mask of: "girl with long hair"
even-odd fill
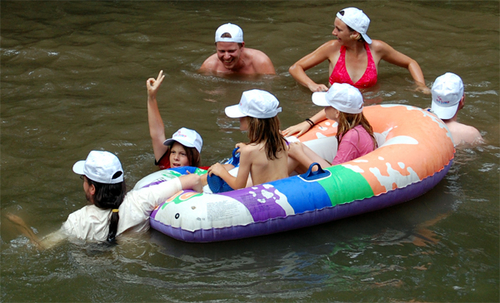
[[[243,92],[239,105],[226,107],[225,112],[229,118],[240,118],[240,130],[244,131],[248,131],[249,143],[237,143],[239,158],[239,167],[236,176],[231,175],[228,170],[234,167],[229,164],[223,165],[219,163],[212,165],[208,170],[208,178],[210,179],[213,175],[218,176],[226,182],[230,189],[240,189],[252,185],[256,185],[288,177],[287,166],[288,151],[287,142],[280,132],[280,122],[277,115],[281,110],[279,103],[275,96],[266,91],[255,89]]]
[[[71,213],[58,231],[53,232],[41,239],[31,230],[21,218],[13,214],[7,214],[7,218],[14,223],[21,233],[25,235],[40,249],[46,249],[54,246],[67,238],[86,241],[92,241],[114,243],[123,233],[135,233],[144,232],[149,229],[149,219],[151,212],[163,202],[181,190],[189,188],[201,191],[201,184],[198,179],[190,178],[190,175],[183,176],[136,190],[131,191],[127,193],[122,165],[117,156],[107,151],[92,150],[85,160],[80,160],[73,165],[73,171],[80,176],[83,181],[83,188],[87,202],[87,205]]]
[[[313,162],[317,162],[323,167],[340,164],[360,157],[374,150],[377,146],[372,127],[367,120],[362,112],[363,106],[363,97],[358,89],[348,84],[334,83],[327,92],[317,92],[312,95],[313,102],[317,105],[326,107],[324,110],[326,117],[337,122],[338,126],[337,134],[338,148],[337,152],[331,164],[317,154],[310,148],[299,142],[290,144],[288,169],[290,173],[294,171],[301,173],[305,172]]]

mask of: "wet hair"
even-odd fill
[[[286,146],[287,142],[283,136],[280,131],[280,120],[276,115],[275,117],[264,119],[260,119],[252,117],[247,117],[249,120],[248,136],[250,140],[248,144],[265,142],[266,157],[270,160],[278,159],[277,154],[280,152],[286,150]]]
[[[118,209],[122,203],[125,197],[126,193],[126,186],[125,181],[119,183],[113,184],[106,184],[98,182],[92,180],[87,177],[85,177],[89,185],[94,185],[95,189],[95,193],[93,196],[93,204],[102,209]],[[111,212],[111,215],[107,240],[110,243],[114,243],[117,232],[119,217],[119,212]],[[115,178],[119,177],[122,172],[118,172],[112,177]]]
[[[339,113],[337,133],[337,137],[339,144],[346,133],[358,125],[361,125],[368,133],[372,137],[374,144],[374,148],[377,148],[377,144],[376,140],[374,136],[373,129],[372,127],[362,112],[358,114],[352,114],[339,111]]]
[[[176,142],[180,144],[184,149],[186,153],[186,155],[188,159],[189,166],[197,167],[200,166],[201,160],[201,156],[197,149],[193,147],[187,147],[176,141],[175,141],[171,143],[173,144],[168,145],[168,148],[165,154],[165,155],[168,159],[170,159],[171,149],[172,147]]]

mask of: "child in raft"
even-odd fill
[[[201,176],[203,185],[209,183],[211,191],[215,193],[235,189],[239,189],[288,177],[287,165],[288,153],[287,142],[280,132],[280,122],[277,114],[282,110],[276,97],[268,92],[263,90],[253,89],[243,93],[239,104],[226,107],[225,112],[229,118],[240,118],[240,130],[248,132],[249,143],[238,143],[236,147],[239,154],[239,167],[235,176],[229,172],[234,165],[217,163],[208,168],[208,176]],[[224,182],[224,186],[213,187],[211,179],[219,176]]]
[[[202,137],[194,130],[182,127],[174,133],[170,139],[166,139],[164,125],[158,107],[156,97],[158,91],[164,78],[163,71],[159,71],[157,79],[151,78],[147,79],[147,85],[148,99],[147,103],[148,111],[148,121],[155,159],[155,164],[161,169],[189,166],[199,167],[201,160],[200,155],[203,143]]]
[[[315,162],[319,163],[323,168],[343,163],[357,158],[367,154],[375,149],[377,145],[371,126],[363,114],[363,97],[359,90],[349,84],[334,83],[327,92],[317,92],[313,93],[312,98],[313,103],[319,106],[324,106],[327,119],[335,120],[338,124],[337,130],[338,150],[331,164],[329,163],[304,144],[297,142],[290,145],[289,153],[288,172],[293,172],[302,173],[306,172],[310,165]]]

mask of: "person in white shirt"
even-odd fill
[[[86,160],[77,161],[73,167],[73,171],[81,176],[84,190],[88,205],[70,214],[59,230],[47,236],[40,240],[24,222],[20,217],[12,214],[6,216],[17,225],[18,229],[40,248],[44,249],[49,248],[67,238],[71,238],[86,241],[96,241],[113,243],[116,237],[126,232],[143,232],[149,230],[149,215],[156,207],[182,189],[191,188],[201,190],[201,183],[197,183],[200,178],[187,178],[181,177],[127,193],[125,184],[123,168],[117,156],[110,152],[94,150],[90,152]]]

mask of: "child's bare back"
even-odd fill
[[[264,143],[254,144],[249,144],[239,143],[240,163],[239,173],[245,174],[249,170],[253,185],[261,184],[288,177],[287,161],[288,155],[287,151],[283,150],[277,153],[277,158],[272,160],[268,159],[266,152]]]

